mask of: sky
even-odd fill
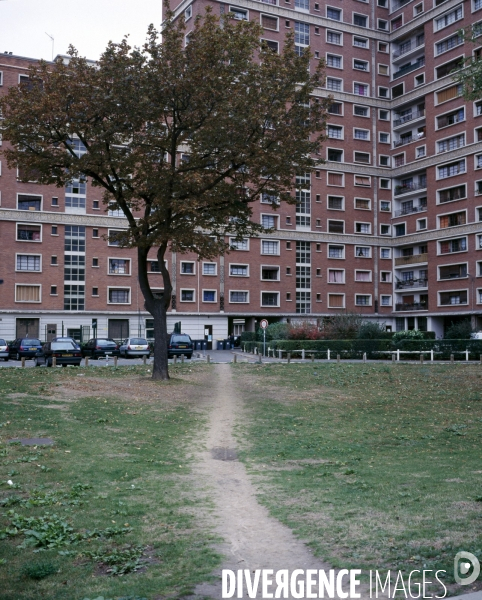
[[[110,41],[119,42],[128,33],[131,45],[142,45],[145,40],[148,26],[152,23],[159,28],[162,17],[162,0],[0,0],[0,53],[9,52],[15,55],[34,58],[52,59],[52,42],[47,33],[54,38],[53,48],[54,56],[66,53],[70,44],[74,45],[82,56],[96,60]]]

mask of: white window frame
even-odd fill
[[[204,303],[215,304],[217,301],[217,290],[215,289],[204,289],[203,287],[202,292],[202,296],[201,296],[203,304]],[[214,300],[205,300],[204,297],[204,293],[206,292],[214,292]]]
[[[42,284],[19,283],[15,283],[15,294],[14,298],[15,298],[14,302],[16,303],[25,304],[40,304],[42,301]],[[17,289],[21,287],[34,287],[39,288],[39,300],[27,301],[21,300],[17,300]]]
[[[334,140],[344,140],[344,126],[338,124],[330,123],[328,123],[326,129],[326,139]],[[336,128],[337,129],[341,131],[341,137],[332,137],[329,135],[329,131],[330,127]]]
[[[107,257],[106,267],[107,271],[107,275],[112,276],[126,276],[130,277],[132,273],[132,261],[130,258],[118,257]],[[129,273],[112,273],[109,271],[110,267],[110,260],[123,260],[129,263]]]
[[[279,216],[278,214],[268,213],[260,213],[260,222],[261,226],[263,222],[263,217],[269,217],[274,219],[275,224],[273,228],[277,230],[280,228],[279,225]],[[266,228],[269,229],[271,228]]]
[[[328,244],[327,249],[327,259],[332,260],[345,260],[345,245],[343,244]],[[330,256],[330,246],[334,246],[338,248],[342,248],[342,256],[340,257],[336,257]]]
[[[278,281],[279,283],[281,276],[281,267],[278,265],[261,264],[260,267],[260,281]],[[262,275],[263,269],[263,268],[272,269],[278,269],[278,278],[276,279],[264,279]]]
[[[184,20],[185,22],[189,20],[192,16],[192,5],[191,3],[184,11]]]
[[[371,139],[370,130],[359,127],[353,127],[353,139],[359,141],[368,141],[368,143]],[[362,138],[356,137],[355,133],[357,130],[365,132],[369,135],[368,136],[367,138]]]
[[[344,90],[344,86],[343,79],[339,77],[328,76],[327,75],[326,80],[325,88],[330,91],[337,92],[343,92]],[[336,81],[340,83],[340,89],[334,89],[330,87],[328,87],[328,81],[331,80],[334,82]]]
[[[203,261],[202,264],[202,275],[205,276],[212,277],[217,276],[218,268],[218,266],[216,262]],[[214,265],[215,269],[214,268],[215,272],[213,273],[205,273],[204,270],[204,266],[207,265]]]
[[[337,218],[328,218],[327,221],[326,228],[326,232],[329,233],[342,235],[346,233],[346,226],[345,219]],[[331,232],[329,229],[329,223],[332,222],[338,222],[336,223],[342,222],[343,224],[343,231],[342,233],[338,232]]]
[[[187,276],[191,276],[196,275],[196,261],[186,260],[182,260],[180,261],[179,262],[179,274],[182,275]],[[183,273],[182,270],[182,265],[184,264],[192,264],[193,266],[193,272],[191,273]]]
[[[364,294],[356,293],[354,297],[354,306],[361,307],[371,307],[372,305],[372,294]],[[358,304],[357,302],[357,298],[359,297],[368,297],[369,299],[368,303],[364,304]]]
[[[385,31],[388,32],[389,30],[389,23],[387,19],[382,19],[378,18],[377,21],[377,29],[381,31]]]
[[[16,225],[16,236],[15,241],[21,242],[24,243],[40,243],[42,242],[43,232],[43,228],[42,224],[38,223],[31,223],[17,222]],[[39,240],[27,240],[19,239],[18,234],[19,226],[23,226],[21,225],[39,227],[40,232],[40,236]]]
[[[372,207],[371,198],[366,198],[357,196],[353,198],[354,206],[354,210],[360,210],[367,211],[371,211]],[[367,208],[361,208],[356,206],[356,202],[357,200],[361,200],[368,201],[369,205],[369,207]]]
[[[388,295],[382,294],[384,295],[380,295],[380,307],[385,306],[392,306],[392,295]],[[383,298],[387,298],[388,300],[388,302],[384,303],[383,300]]]
[[[344,309],[346,306],[346,294],[344,293],[328,293],[327,298],[327,305],[329,309]],[[343,300],[342,306],[334,306],[330,305],[330,300],[331,296],[335,296],[339,297],[341,296]]]
[[[389,109],[380,109],[379,107],[378,112],[378,120],[380,120],[386,122],[390,122],[390,117],[391,117]],[[381,116],[381,111],[389,113],[388,114],[388,119],[382,119]]]
[[[250,265],[247,263],[241,263],[235,262],[233,263],[229,263],[228,268],[228,273],[229,277],[233,277],[248,278],[250,275]],[[247,274],[245,275],[232,274],[231,272],[231,268],[236,266],[243,267],[247,267]]]
[[[440,230],[453,229],[451,228],[456,226],[442,228],[440,225],[440,219],[443,217],[453,215],[451,214],[465,213],[465,221],[466,221],[464,225],[468,225],[468,213],[467,209],[462,208],[462,209],[454,211],[453,211],[437,214],[437,229]]]
[[[22,252],[19,252],[15,253],[15,272],[24,273],[42,273],[43,269],[43,262],[42,258],[43,258],[42,254],[33,254]],[[19,256],[36,257],[40,258],[40,269],[37,271],[33,271],[22,269],[18,269],[17,266],[17,259]]]
[[[468,198],[467,191],[467,183],[462,183],[459,185],[453,185],[442,188],[438,188],[436,191],[436,205],[444,206],[453,202],[457,202],[461,200],[464,200]],[[452,188],[461,186],[464,185],[465,187],[465,196],[462,198],[451,200],[449,200],[445,202],[440,202],[440,192],[441,192],[452,189]]]
[[[326,208],[327,210],[336,211],[340,212],[345,211],[345,196],[340,196],[333,194],[327,194],[326,199]],[[333,208],[329,206],[329,198],[332,197],[341,198],[342,202],[342,207],[341,209]]]
[[[451,290],[453,289],[443,290],[439,290],[437,293],[437,307],[458,306],[470,306],[470,293],[468,288],[462,288],[464,289],[459,289]],[[466,292],[466,296],[467,298],[466,302],[462,303],[446,304],[441,304],[441,294],[459,293],[461,292]]]
[[[378,132],[379,136],[379,140],[378,138],[379,143],[388,144],[392,143],[391,142],[391,136],[390,132],[384,132],[380,131]],[[382,141],[381,136],[383,135],[387,135],[388,137],[389,138],[385,141]]]
[[[178,298],[180,303],[188,303],[186,304],[195,303],[196,301],[196,289],[194,288],[188,288],[182,287],[184,288],[180,288]],[[182,292],[193,292],[193,299],[191,300],[183,300],[182,297]]]
[[[390,75],[390,65],[389,65],[382,63],[377,63],[377,74],[381,76],[385,76],[389,77]],[[380,70],[380,66],[381,67],[388,69],[386,73],[382,73]]]
[[[31,193],[25,192],[21,192],[16,194],[16,210],[21,210],[18,208],[19,198],[21,196],[30,196],[34,197],[34,196],[40,199],[40,207],[39,211],[29,211],[31,210],[24,211],[28,214],[30,212],[40,212],[44,210],[44,202],[43,195],[41,194]],[[1,171],[0,169],[0,173],[1,175]]]
[[[273,15],[262,13],[260,13],[260,24],[263,28],[264,29],[268,31],[279,31],[279,18]],[[275,29],[265,27],[262,23],[262,18],[263,16],[268,17],[272,19],[276,19],[277,24],[277,28]],[[271,40],[273,41],[277,41],[279,44],[278,40]]]
[[[456,236],[452,235],[452,236],[442,239],[437,240],[437,256],[446,256],[468,252],[469,245],[468,244],[468,236],[466,235]],[[455,240],[455,239],[459,240],[461,239],[465,239],[465,243],[466,249],[464,250],[460,250],[455,252],[441,253],[441,244]],[[476,249],[480,249],[479,244],[477,242]]]
[[[110,305],[120,305],[127,306],[132,304],[132,290],[130,286],[108,286],[107,289],[107,304]],[[109,298],[110,296],[110,290],[117,290],[128,290],[129,294],[129,301],[125,303],[115,302],[111,302]]]
[[[368,222],[364,222],[356,221],[354,223],[354,233],[357,235],[371,235],[372,233],[372,224]],[[357,225],[363,226],[368,225],[368,232],[358,232],[356,231]]]
[[[352,39],[352,46],[357,48],[364,49],[369,49],[370,47],[370,42],[369,38],[366,38],[362,36],[353,34]],[[362,40],[367,44],[364,46],[356,44],[355,44],[355,38],[359,38],[357,39]]]
[[[423,145],[415,147],[415,159],[420,159],[426,157],[426,145]]]
[[[331,21],[339,22],[342,23],[343,21],[343,11],[341,8],[329,5],[326,5],[325,10],[326,19],[328,19]],[[334,10],[335,11],[339,13],[340,19],[332,19],[334,18],[328,16],[328,9]]]
[[[389,224],[380,223],[380,235],[387,236],[391,236],[391,225]],[[386,233],[383,233],[382,228],[383,228],[387,226],[388,230]]]
[[[368,60],[352,57],[352,69],[358,71],[362,72],[366,72],[366,73],[370,72],[370,65]],[[359,69],[356,67],[355,66],[355,61],[358,61],[366,63],[367,68],[365,69]]]
[[[359,13],[355,11],[352,11],[352,25],[356,27],[360,27],[364,29],[369,29],[370,27],[370,16],[363,13]],[[359,25],[355,23],[355,16],[364,17],[366,20],[366,25]]]
[[[370,84],[363,82],[353,81],[353,89],[352,87],[353,92],[352,92],[355,96],[359,97],[368,98],[370,97]],[[365,87],[368,93],[366,94],[357,94],[354,89],[356,85]]]
[[[391,179],[387,178],[380,178],[379,181],[379,187],[380,189],[389,190],[391,189]],[[382,186],[382,180],[388,182],[388,184],[386,187]]]
[[[382,86],[378,86],[377,94],[379,98],[383,98],[389,100],[390,98],[390,90],[388,87]],[[381,90],[385,91],[384,92],[382,95]]]
[[[233,8],[236,12],[240,11],[238,12],[246,13],[246,19],[237,19],[237,17],[233,17],[237,20],[244,21],[249,21],[249,10],[245,8],[239,7],[237,7],[233,5],[229,5],[229,11],[227,12],[233,13]]]
[[[260,242],[260,254],[264,256],[264,255],[269,256],[279,256],[280,254],[280,240],[265,239],[261,239]],[[263,251],[263,248],[264,242],[271,243],[276,243],[277,245],[277,252],[275,253],[270,253],[272,252],[267,253]]]
[[[341,55],[336,54],[332,52],[327,51],[325,54],[326,67],[334,69],[343,70],[343,58],[345,58]],[[328,64],[328,56],[332,56],[336,58],[339,58],[341,62],[341,66],[339,67],[334,66]]]
[[[353,116],[361,118],[370,118],[371,111],[369,106],[353,104]],[[355,107],[358,106],[367,109],[367,111],[368,111],[366,115],[360,115],[355,113]]]
[[[353,163],[366,165],[368,166],[372,164],[372,156],[371,152],[367,152],[361,151],[357,149],[353,151]],[[364,154],[368,155],[369,159],[369,161],[367,162],[356,160],[355,157],[356,154]]]
[[[345,285],[346,283],[346,269],[344,268],[340,268],[330,267],[332,268],[327,268],[327,278],[326,283],[332,285]],[[342,272],[342,281],[330,281],[330,271]]]
[[[326,30],[326,43],[329,44],[335,45],[341,47],[343,46],[343,32],[327,29]],[[339,44],[335,42],[331,41],[328,40],[328,34],[332,34],[339,35],[340,37],[340,42]]]
[[[123,232],[124,230],[115,228],[117,229],[108,229],[107,236],[107,242],[109,247],[115,247],[120,248],[119,244],[117,243],[111,243],[110,236],[114,233]]]
[[[229,290],[228,293],[228,302],[231,304],[249,304],[250,298],[250,294],[249,290]],[[240,302],[231,300],[231,294],[234,293],[242,293],[246,294],[246,301]]]
[[[467,175],[467,162],[466,157],[462,157],[457,161],[453,161],[436,166],[436,181],[444,181],[452,177],[456,177],[462,175]],[[440,170],[457,162],[461,162],[464,161],[465,169],[459,172],[452,175],[448,175],[447,177],[439,177]]]
[[[433,19],[433,29],[434,33],[438,32],[444,29],[461,20],[463,20],[464,16],[464,8],[463,3],[452,8],[444,13],[444,14],[437,17]],[[461,10],[461,17],[454,20],[447,24],[438,27],[437,22],[451,13],[458,11],[459,7]]]
[[[390,248],[384,247],[380,247],[380,260],[391,260],[392,258],[392,249]],[[389,256],[387,257],[382,256],[382,250],[388,250]]]
[[[368,269],[355,269],[354,272],[354,281],[358,283],[367,283],[372,282],[372,270]],[[357,273],[368,273],[368,277],[370,277],[366,280],[363,280],[357,279]]]
[[[354,257],[356,258],[371,259],[372,257],[372,246],[356,245],[354,247]],[[359,249],[360,248],[368,248],[368,255],[359,255],[357,249]]]
[[[279,308],[280,306],[280,292],[276,290],[260,290],[260,307],[267,308]],[[277,304],[273,305],[266,305],[262,303],[262,297],[263,293],[276,294],[277,296]]]
[[[229,245],[232,246],[236,244],[237,243],[246,242],[246,248],[239,248],[235,247],[232,251],[237,251],[246,252],[250,250],[250,238],[244,238],[236,243],[235,238],[230,237],[229,241]]]
[[[356,187],[369,188],[371,188],[372,183],[372,179],[371,176],[366,175],[362,175],[354,174],[354,179],[353,179],[355,188]],[[369,179],[369,185],[364,185],[359,183],[358,184],[356,179],[357,177],[361,177]]]
[[[428,224],[427,217],[422,217],[424,218],[417,219],[416,222],[416,230],[418,231],[422,231],[427,229],[428,228]],[[425,226],[423,228],[422,225],[423,221],[425,224]]]

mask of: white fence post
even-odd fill
[[[327,349],[327,360],[330,361],[330,349]]]

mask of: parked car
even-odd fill
[[[88,341],[82,349],[81,352],[84,357],[99,358],[110,356],[119,356],[120,354],[118,345],[113,339],[107,338],[95,338]]]
[[[168,358],[183,355],[190,359],[192,355],[194,347],[193,343],[189,335],[181,333],[170,333],[168,340]]]
[[[150,349],[147,340],[143,338],[134,337],[132,338],[128,338],[124,340],[119,349],[120,355],[126,358],[133,357],[142,357],[144,356],[149,357],[150,353]]]
[[[7,342],[3,339],[0,338],[0,358],[4,358],[4,362],[9,360],[9,350]]]
[[[59,342],[68,341],[72,342],[75,346],[77,350],[80,350],[81,348],[79,344],[71,337],[56,337],[51,340],[53,342]]]
[[[42,345],[39,339],[35,338],[17,338],[13,343],[9,345],[9,356],[14,358],[17,360],[21,360],[22,357],[29,358],[34,358],[37,352],[42,349]]]
[[[482,331],[477,331],[479,332],[472,333],[470,337],[472,339],[482,339]]]
[[[53,358],[55,357],[57,365],[62,365],[62,367],[66,367],[69,365],[80,366],[82,355],[80,351],[72,341],[66,340],[68,341],[55,341],[47,342],[35,356],[35,366],[39,367],[44,364],[48,367],[53,367]]]

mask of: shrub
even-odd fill
[[[391,339],[392,335],[391,333],[386,331],[384,324],[379,324],[378,322],[370,321],[364,321],[361,325],[358,331],[357,338],[366,340],[375,339]]]
[[[308,322],[304,322],[299,325],[295,325],[291,326],[289,330],[288,339],[293,340],[316,340],[323,339],[324,335],[319,329],[318,326]]]
[[[363,319],[361,315],[354,313],[347,312],[333,315],[324,321],[324,339],[332,339],[347,340],[356,338],[363,323]]]
[[[30,562],[22,566],[21,572],[23,576],[36,580],[40,580],[58,572],[59,566],[49,561]]]
[[[423,340],[425,337],[424,332],[417,330],[407,330],[403,331],[399,331],[393,334],[392,339],[394,343],[398,342],[405,339],[412,340]]]
[[[452,322],[450,326],[445,331],[444,339],[470,339],[472,333],[476,332],[472,327],[470,319],[466,319],[455,323]]]

